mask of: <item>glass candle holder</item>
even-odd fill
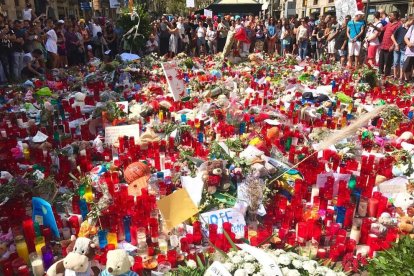
[[[20,236],[16,236],[15,241],[16,250],[19,257],[23,259],[28,265],[29,263],[29,253],[27,245],[25,240],[23,236],[19,235]]]
[[[43,276],[45,272],[42,258],[36,253],[31,253],[29,256],[33,274],[35,275],[33,276]]]
[[[41,250],[43,246],[44,248],[45,244],[45,240],[43,236],[38,236],[37,238],[36,236],[35,243],[35,249],[38,255],[40,256],[42,255],[42,251]]]

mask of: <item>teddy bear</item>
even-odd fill
[[[99,276],[138,276],[138,274],[130,270],[134,263],[134,258],[128,255],[127,251],[122,249],[116,249],[108,251],[107,256],[106,269],[101,272]]]
[[[222,160],[212,160],[207,162],[202,174],[202,178],[205,185],[207,189],[210,194],[214,194],[219,187],[223,190],[227,190],[231,187],[230,178]]]
[[[74,98],[75,96],[75,101],[72,105],[72,108],[76,108],[78,106],[82,108],[84,105],[85,107],[85,102],[86,94],[80,92],[76,92],[78,93],[75,93]]]
[[[67,252],[69,252],[65,258],[58,261],[51,266],[47,271],[46,275],[49,276],[65,275],[80,276],[89,276],[91,275],[98,276],[100,272],[98,266],[93,264],[93,259],[95,255],[95,250],[96,246],[94,242],[90,239],[85,237],[79,237],[71,236],[71,242],[67,248]]]
[[[396,211],[400,217],[399,216],[399,221],[398,226],[401,231],[407,233],[412,233],[414,229],[414,196],[407,192],[405,193],[397,194],[399,195],[395,198],[394,205],[396,207],[397,207]]]

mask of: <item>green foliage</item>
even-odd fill
[[[389,249],[384,251],[378,252],[376,257],[370,261],[368,267],[368,271],[370,275],[404,276],[414,275],[414,267],[411,265],[414,264],[414,239],[408,236],[404,236]]]
[[[144,47],[147,39],[151,31],[151,20],[149,15],[142,5],[136,5],[135,7],[140,18],[140,22],[138,30],[138,34],[141,34],[135,38],[132,36],[135,32],[127,37],[125,37],[125,48],[135,51]],[[131,15],[127,6],[126,8],[122,8],[118,19],[117,24],[123,29],[126,34],[130,29],[138,24],[138,19],[136,16],[135,20],[131,20]]]

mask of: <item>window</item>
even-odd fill
[[[18,0],[14,0],[15,4],[15,6],[20,6],[20,1]]]
[[[295,9],[295,5],[296,3],[292,1],[293,2],[287,2],[288,4],[288,9]]]
[[[304,7],[308,6],[307,5],[307,0],[303,0],[302,5]]]
[[[314,0],[313,3],[313,5],[318,5],[318,0]]]
[[[334,0],[328,0],[328,3],[334,3]]]

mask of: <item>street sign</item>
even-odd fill
[[[91,2],[81,2],[80,5],[81,10],[90,10],[92,9],[90,3]]]

